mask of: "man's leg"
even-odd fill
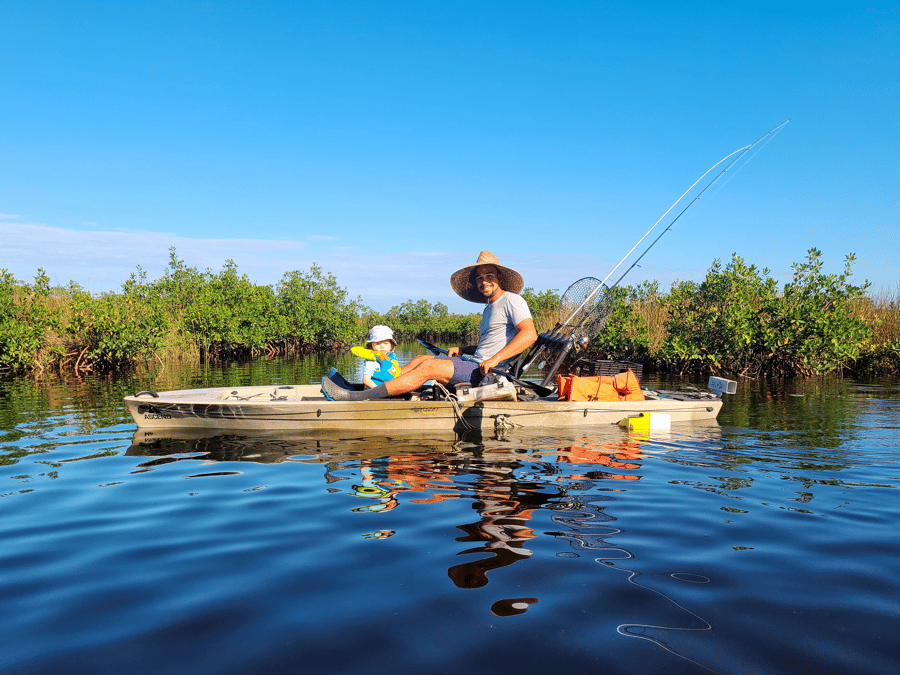
[[[399,377],[389,380],[385,383],[389,397],[406,394],[416,390],[429,380],[435,380],[446,386],[454,375],[454,363],[448,359],[440,359],[424,356],[424,358],[417,357],[403,368],[403,372]],[[412,367],[407,367],[412,364],[416,364]]]
[[[431,360],[435,358],[435,356],[430,354],[426,354],[424,355],[418,355],[415,357],[405,365],[403,366],[402,370],[405,372],[414,368],[418,367],[422,361],[426,361]]]

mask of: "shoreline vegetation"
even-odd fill
[[[39,269],[32,285],[18,281],[6,270],[0,271],[0,376],[48,373],[100,373],[184,361],[225,361],[345,350],[364,341],[369,326],[380,323],[390,325],[400,341],[422,338],[435,342],[471,344],[477,339],[480,314],[452,315],[444,304],[410,300],[382,314],[371,310],[360,298],[350,299],[335,277],[314,264],[307,272],[288,271],[275,286],[254,284],[229,259],[219,272],[188,267],[171,248],[169,265],[161,277],[151,282],[140,265],[119,291],[93,295],[72,281],[67,287],[51,287],[43,269]],[[843,274],[823,274],[820,250],[811,249],[805,262],[793,264],[793,278],[782,286],[762,270],[735,255],[725,266],[716,259],[702,282],[677,282],[665,293],[653,281],[612,289],[615,303],[603,331],[579,356],[640,362],[646,372],[743,377],[809,377],[821,375],[890,376],[900,375],[900,299],[894,295],[869,296],[867,283],[851,284],[853,253],[847,256]],[[560,295],[557,290],[536,291],[528,287],[522,293],[531,307],[538,332],[554,328],[559,314]]]

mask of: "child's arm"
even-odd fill
[[[378,361],[367,360],[364,362],[363,377],[363,382],[366,388],[373,388],[377,386],[373,379],[373,376],[378,369]]]

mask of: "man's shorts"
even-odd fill
[[[448,388],[452,389],[461,384],[468,384],[476,386],[484,379],[479,367],[479,363],[457,357],[451,357],[444,355],[440,355],[435,358],[450,360],[454,366],[454,374],[449,383]]]

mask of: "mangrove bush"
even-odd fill
[[[288,271],[275,286],[255,284],[229,259],[218,272],[190,267],[170,248],[170,260],[161,278],[151,281],[139,266],[118,292],[90,294],[77,284],[52,288],[42,268],[31,283],[18,282],[7,270],[0,271],[0,373],[41,372],[50,366],[80,372],[118,369],[149,361],[237,359],[344,349],[363,342],[369,327],[378,323],[390,325],[399,341],[423,338],[433,342],[471,344],[477,341],[480,313],[452,314],[444,304],[411,299],[381,314],[365,306],[360,298],[352,299],[334,276],[315,264],[306,271]],[[805,261],[794,265],[792,279],[781,287],[769,274],[735,255],[725,266],[716,259],[701,282],[679,282],[663,293],[654,281],[613,289],[607,322],[582,356],[642,362],[645,369],[688,374],[721,374],[741,376],[817,375],[831,373],[900,374],[900,305],[895,298],[867,297],[868,284],[852,284],[853,254],[846,257],[843,274],[825,274],[820,251],[812,248]],[[559,320],[560,296],[556,290],[536,291],[529,287],[523,291],[539,331],[551,330]]]

